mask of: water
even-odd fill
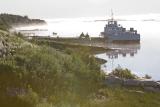
[[[102,65],[102,69],[107,72],[108,72],[114,69],[119,66],[123,68],[127,68],[131,70],[136,74],[141,77],[145,75],[146,74],[151,75],[153,79],[158,80],[160,80],[160,74],[159,76],[160,70],[160,40],[160,14],[156,15],[152,14],[151,15],[133,16],[128,16],[120,17],[118,18],[123,19],[125,18],[130,21],[119,21],[118,23],[125,27],[129,30],[129,27],[134,27],[141,35],[141,40],[140,44],[119,45],[107,44],[105,45],[111,48],[117,48],[120,50],[118,51],[112,52],[108,53],[108,52],[96,55],[97,57],[102,58],[108,61],[108,62]],[[83,32],[95,37],[99,36],[99,33],[103,31],[104,27],[107,22],[103,21],[94,21],[97,20],[106,19],[103,17],[97,17],[95,18],[89,18],[59,19],[53,19],[47,20],[48,24],[47,26],[38,26],[40,27],[35,26],[29,27],[24,27],[20,29],[48,29],[48,31],[47,35],[43,35],[45,36],[52,35],[52,32],[57,32],[59,37],[76,37],[80,35],[82,31]],[[153,21],[141,21],[143,20],[155,20]]]
[[[123,26],[132,26],[136,28],[140,32],[141,36],[141,42],[142,43],[138,44],[120,45],[116,46],[111,45],[110,48],[119,48],[120,50],[120,52],[108,52],[100,54],[97,55],[97,57],[107,60],[108,62],[102,65],[102,70],[109,72],[114,69],[118,67],[127,68],[139,76],[142,77],[146,74],[147,74],[153,77],[151,78],[155,80],[160,80],[160,74],[159,76],[160,70],[160,46],[160,29],[159,31],[160,26],[160,22],[143,22],[140,21],[136,22],[119,22],[123,24]],[[126,55],[126,57],[124,53],[128,53]],[[115,56],[117,57],[114,57]]]

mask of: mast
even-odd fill
[[[113,22],[114,18],[114,14],[112,8],[111,10],[111,19]]]

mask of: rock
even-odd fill
[[[114,76],[108,76],[107,78],[106,76],[105,84],[110,85],[118,85],[116,84],[122,85],[123,81],[124,80]]]
[[[106,85],[120,85],[127,86],[140,87],[144,87],[149,90],[155,91],[160,90],[160,83],[155,81],[149,80],[150,81],[145,80],[131,79],[125,79],[114,76],[113,76],[109,75],[111,76],[106,77],[105,82]],[[150,87],[151,88],[146,88],[146,87]]]
[[[10,88],[12,87],[8,88],[10,87],[6,88],[6,91],[9,96],[12,96],[23,95],[27,94],[27,89],[21,88],[12,88],[14,87]]]
[[[149,87],[151,87],[160,88],[160,84],[158,82],[152,81],[143,81],[141,82],[142,86]]]
[[[146,91],[153,92],[160,92],[160,89],[159,88],[149,87],[144,87],[145,92]]]
[[[123,85],[126,86],[135,86],[136,87],[141,86],[141,81],[133,79],[126,79],[125,81],[124,79]]]

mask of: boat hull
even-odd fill
[[[106,40],[115,41],[130,41],[128,42],[135,41],[140,41],[140,35],[138,34],[125,34],[127,33],[121,34],[106,34],[102,33],[104,38],[108,39]]]

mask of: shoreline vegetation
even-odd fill
[[[71,44],[70,42],[55,41],[40,39],[35,39],[27,40],[19,33],[11,33],[8,31],[3,30],[3,26],[0,25],[1,30],[0,31],[0,106],[5,107],[156,107],[160,106],[160,92],[148,91],[141,86],[124,86],[124,84],[115,83],[113,86],[105,82],[115,82],[113,81],[107,81],[105,74],[100,70],[100,65],[104,61],[100,62],[94,57],[94,54],[100,52],[108,50],[107,48],[95,47],[80,45]],[[125,70],[121,69],[116,71],[109,75],[114,75],[119,76],[118,81],[123,79],[132,79],[133,75],[130,70]],[[152,88],[149,86],[148,90]]]
[[[0,29],[7,31],[10,29],[11,29],[15,27],[27,26],[36,25],[46,25],[47,24],[45,20],[37,19],[31,19],[27,16],[14,15],[5,13],[1,14],[0,15]]]

